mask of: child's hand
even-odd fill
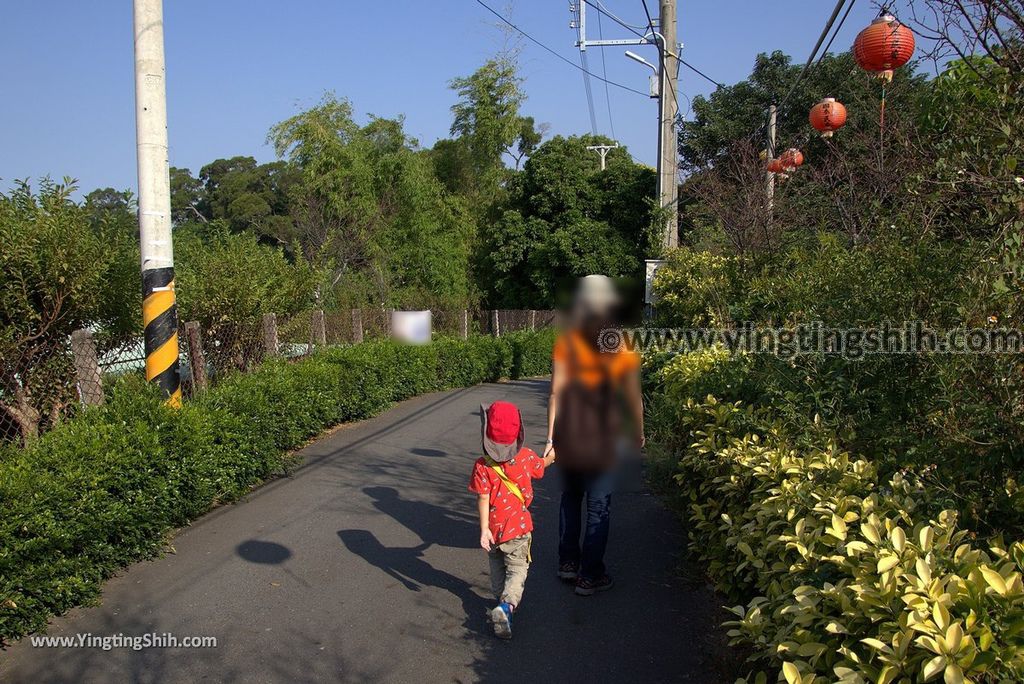
[[[481,530],[480,542],[480,546],[486,551],[490,551],[494,543],[494,539],[492,534],[489,528]]]

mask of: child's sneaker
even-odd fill
[[[490,611],[490,615],[493,625],[494,631],[496,636],[503,639],[511,639],[512,635],[512,616],[513,610],[510,604],[503,602]]]
[[[575,594],[581,596],[590,596],[598,592],[606,591],[612,588],[614,583],[611,577],[606,574],[600,578],[593,580],[585,578],[581,576],[577,580],[575,588]]]

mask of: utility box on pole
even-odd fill
[[[171,227],[162,0],[134,0],[135,99],[138,184],[138,209],[143,297],[144,342],[146,378],[159,386],[167,402],[178,407],[181,401],[178,343],[178,328],[174,282],[174,268]]]

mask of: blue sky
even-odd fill
[[[452,77],[468,74],[502,46],[505,37],[494,27],[497,20],[473,0],[400,1],[348,0],[164,0],[171,164],[197,170],[220,156],[251,155],[264,162],[275,158],[264,139],[271,125],[316,102],[327,89],[351,100],[359,117],[405,115],[407,131],[425,146],[448,134],[454,94],[446,85]],[[0,111],[0,188],[7,189],[15,178],[77,177],[83,191],[109,186],[121,189],[135,188],[132,21],[130,0],[59,1],[6,3],[0,28],[0,63],[4,64],[4,104]],[[679,39],[686,44],[682,57],[721,82],[732,83],[747,76],[757,53],[780,48],[802,61],[812,47],[834,4],[826,0],[679,0]],[[523,42],[521,64],[528,100],[523,110],[549,126],[551,134],[583,133],[591,128],[581,73],[529,42]],[[642,162],[654,164],[656,101],[611,87],[611,118],[617,138]],[[515,23],[569,59],[578,62],[567,0],[514,0],[510,16]],[[623,57],[624,48],[604,48],[608,78],[646,92],[648,69]],[[875,2],[860,0],[834,44],[833,51],[844,50],[877,13]],[[641,0],[604,0],[608,8],[630,23],[646,23]],[[603,84],[594,80],[593,89],[599,133],[611,134]],[[712,85],[684,68],[679,89],[688,96],[710,92]],[[604,37],[630,37],[629,32],[604,19]],[[590,69],[602,72],[601,50],[590,49]],[[509,10],[506,0],[484,0],[501,12]],[[654,62],[655,49],[633,48]],[[596,34],[595,10],[589,9],[590,33]],[[656,12],[657,0],[647,3]]]

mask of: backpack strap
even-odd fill
[[[525,505],[525,497],[521,490],[515,482],[511,480],[500,465],[489,457],[486,457],[486,463],[498,476],[515,497],[517,498]]]

